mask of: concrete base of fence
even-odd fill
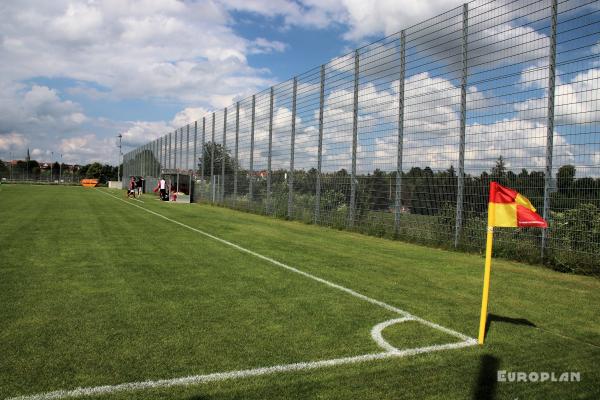
[[[108,188],[113,189],[121,189],[123,188],[122,181],[109,181],[108,184]]]

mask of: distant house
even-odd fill
[[[259,171],[254,171],[251,173],[249,173],[249,176],[253,176],[257,178],[265,179],[268,175],[268,171],[266,170],[261,170]]]

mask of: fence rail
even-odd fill
[[[558,269],[587,273],[599,273],[600,226],[600,3],[582,0],[506,1],[475,0],[335,59],[176,130],[124,155],[124,175],[158,176],[165,170],[187,171],[197,182],[196,199],[266,214],[434,245],[481,251],[483,247],[489,182],[493,179],[524,193],[550,222],[548,231],[522,229],[499,232],[495,248],[498,255],[534,262],[543,261]]]

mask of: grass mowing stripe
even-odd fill
[[[128,383],[76,389],[72,390],[62,390],[27,396],[14,397],[5,400],[45,400],[71,398],[111,394],[119,392],[149,389],[166,388],[178,386],[187,386],[205,383],[273,374],[287,372],[309,370],[327,367],[351,364],[384,359],[404,357],[437,351],[461,348],[471,346],[469,341],[401,350],[334,359],[281,365],[253,369],[210,374],[160,380]]]
[[[102,193],[118,200],[173,223],[186,228],[241,251],[259,258],[286,269],[344,292],[363,300],[417,321],[426,325],[444,332],[468,342],[477,340],[463,334],[430,321],[423,319],[391,305],[364,295],[353,290],[330,281],[326,280],[283,263],[240,246],[236,244],[180,222],[148,209],[128,202],[102,190],[98,190]]]

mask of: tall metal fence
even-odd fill
[[[21,183],[25,182],[29,183],[50,184],[78,184],[83,177],[81,173],[82,169],[82,165],[77,165],[65,163],[58,156],[50,161],[40,161],[33,159],[29,159],[27,153],[0,151],[0,182],[6,182]]]
[[[496,255],[534,262],[542,261],[564,271],[599,273],[600,235],[600,10],[598,1],[475,0],[349,53],[193,122],[124,155],[124,175],[158,176],[166,170],[188,171],[197,183],[196,200],[282,217],[438,246],[481,251],[484,246],[489,181],[495,180],[527,196],[550,223],[549,230],[523,229],[498,230],[495,248]]]

